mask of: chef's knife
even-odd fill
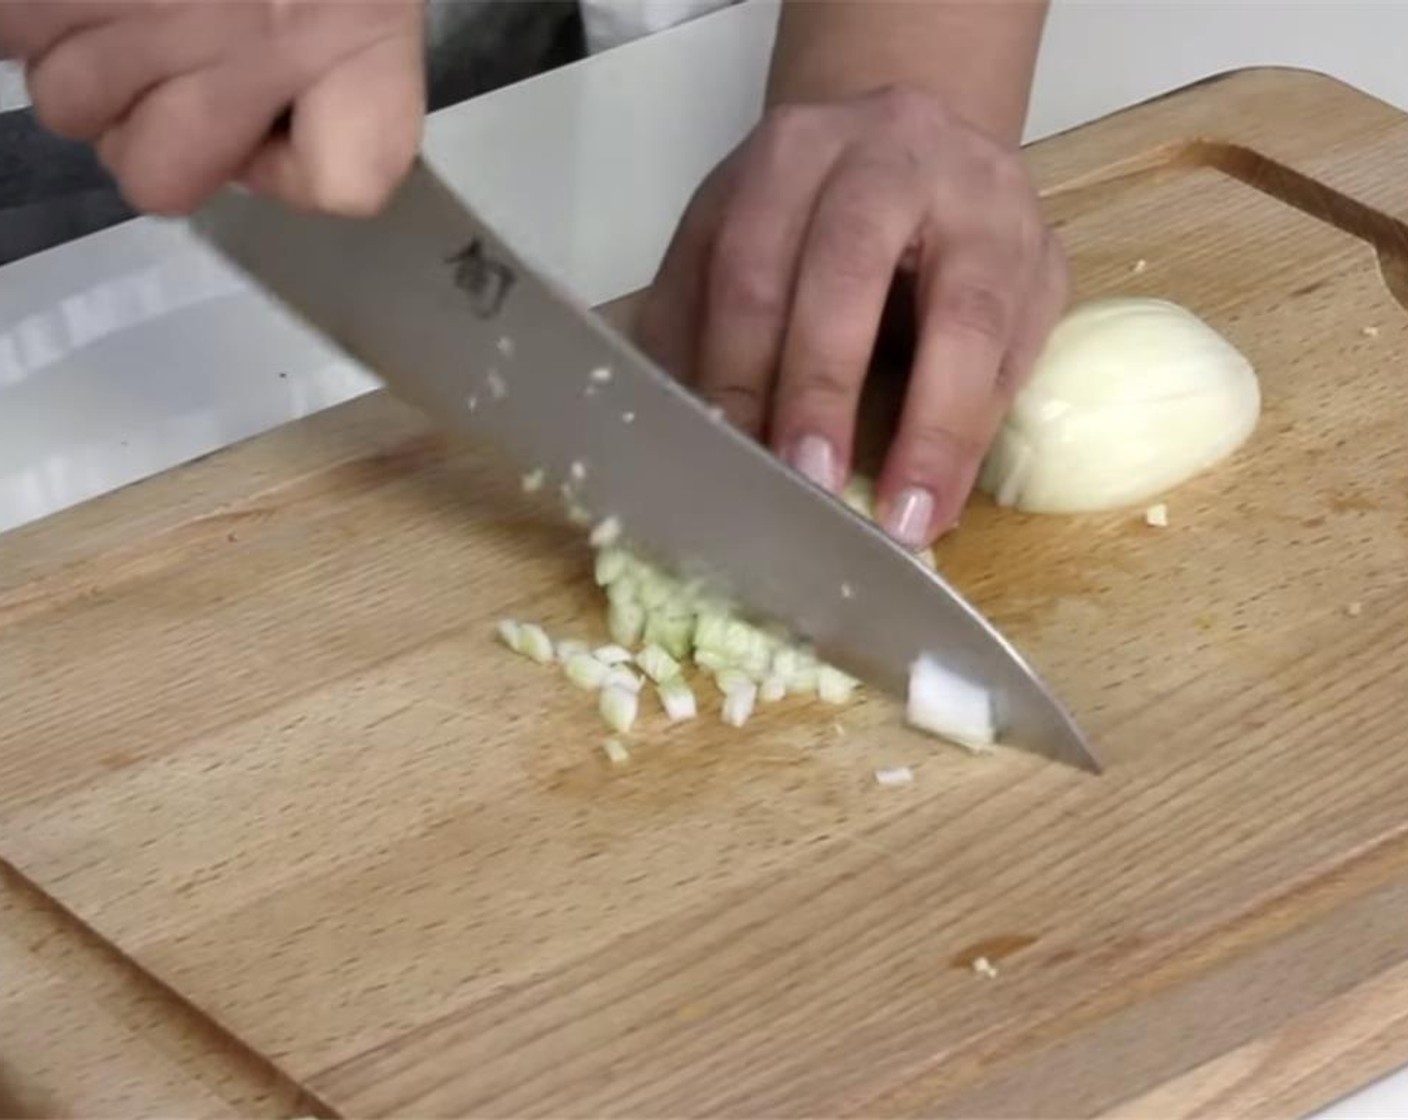
[[[904,696],[911,664],[922,655],[991,692],[1002,741],[1092,771],[1100,769],[1073,720],[1008,642],[943,580],[865,520],[785,466],[658,368],[606,323],[536,273],[424,164],[419,162],[388,208],[371,220],[302,215],[244,191],[225,190],[192,219],[197,231],[329,339],[446,428],[504,452],[527,475],[542,473],[573,509],[618,520],[631,547],[684,576],[702,580],[760,619],[776,621],[815,645],[821,656],[874,686]]]

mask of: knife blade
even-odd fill
[[[526,472],[543,472],[575,507],[618,519],[629,547],[680,575],[701,581],[758,619],[782,623],[829,661],[873,686],[904,697],[911,665],[921,654],[991,693],[1002,742],[1096,773],[1100,767],[1072,718],[1013,646],[943,579],[846,506],[787,467],[647,359],[628,340],[533,269],[421,160],[383,213],[371,220],[300,214],[245,191],[225,189],[191,219],[195,231],[317,330],[439,424],[478,443],[492,445]]]

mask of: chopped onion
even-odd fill
[[[546,477],[546,473],[541,467],[522,476],[522,488],[524,492],[529,493],[537,492],[543,487]]]
[[[774,702],[782,700],[786,696],[788,691],[786,678],[776,673],[769,673],[759,685],[759,699],[764,702]]]
[[[587,643],[572,639],[567,639],[556,642],[556,656],[558,661],[564,663],[571,657],[580,654],[590,655],[591,651]]]
[[[496,631],[499,638],[507,647],[515,652],[519,652],[519,644],[521,636],[521,625],[513,619],[502,619],[496,625]]]
[[[469,394],[466,399],[466,407],[469,412],[473,412],[477,410],[478,404],[478,399],[476,394]]]
[[[619,644],[599,646],[594,652],[594,656],[605,665],[614,666],[629,663],[634,659],[630,650]]]
[[[999,974],[998,969],[987,957],[981,956],[973,960],[971,967],[974,973],[988,979],[995,979]]]
[[[486,378],[486,384],[493,399],[500,400],[507,396],[508,391],[507,384],[502,376],[496,371],[491,370]]]
[[[623,766],[629,763],[630,759],[629,750],[617,739],[608,739],[603,744],[602,749],[611,765],[617,767]]]
[[[880,786],[888,788],[897,788],[913,784],[914,776],[911,768],[907,766],[881,768],[874,771],[875,780]]]
[[[573,654],[564,661],[564,672],[572,683],[583,690],[593,691],[603,686],[611,669],[589,653],[580,652]]]
[[[674,723],[695,718],[697,714],[697,706],[695,694],[683,677],[676,676],[661,682],[657,687],[662,706],[668,718]]]
[[[657,683],[661,683],[668,679],[678,676],[680,672],[680,663],[664,649],[657,645],[651,643],[639,652],[635,659],[636,663],[647,676]]]
[[[988,691],[947,670],[928,657],[924,656],[916,660],[911,668],[907,704],[907,721],[916,728],[974,749],[979,749],[992,745],[996,740],[991,697]]]
[[[643,679],[624,665],[609,666],[603,687],[610,687],[623,688],[635,693],[639,693],[643,685]]]
[[[722,717],[724,722],[734,727],[742,727],[750,717],[756,702],[758,690],[756,684],[750,681],[746,681],[727,693],[724,698],[722,709]]]
[[[596,368],[591,371],[589,376],[592,381],[602,384],[610,382],[613,376],[611,369],[605,366]]]
[[[539,663],[547,664],[555,661],[555,650],[552,641],[541,627],[535,624],[523,624],[520,628],[517,648],[520,653]]]
[[[629,732],[635,721],[639,710],[639,698],[635,691],[616,685],[608,685],[600,691],[599,712],[607,724],[616,732],[622,734]]]
[[[594,569],[595,579],[599,586],[608,587],[616,583],[626,572],[628,565],[628,556],[619,549],[605,548],[597,553]]]
[[[635,413],[632,411],[626,411],[622,413],[622,418],[623,423],[630,424],[634,422],[635,418]]]
[[[596,548],[604,548],[615,544],[621,535],[622,528],[619,519],[613,516],[607,518],[594,527],[590,536],[590,544]]]
[[[718,672],[715,677],[715,682],[720,691],[725,697],[731,692],[745,688],[753,684],[751,680],[747,675],[736,669],[727,668]]]
[[[817,692],[822,701],[832,704],[843,704],[848,702],[859,682],[841,671],[830,666],[822,665],[817,672]]]
[[[571,477],[574,481],[579,483],[585,480],[587,469],[585,463],[580,460],[575,460],[570,465],[569,469]]]
[[[611,636],[615,642],[628,646],[634,645],[640,641],[646,620],[645,609],[635,603],[618,601],[611,603],[608,613],[608,625]]]
[[[1147,508],[1144,514],[1144,520],[1147,525],[1158,528],[1165,528],[1169,526],[1168,506],[1164,503],[1158,503]]]
[[[504,335],[499,338],[497,342],[497,347],[500,353],[507,357],[511,357],[514,353],[516,348],[514,341],[511,337]]]

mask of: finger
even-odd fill
[[[703,281],[708,255],[726,197],[731,192],[739,161],[731,156],[715,168],[691,197],[636,317],[634,333],[643,350],[680,381],[693,381],[699,319],[703,304]]]
[[[775,409],[773,443],[778,453],[817,483],[833,491],[845,484],[852,453],[856,413],[895,272],[921,221],[927,204],[926,188],[913,167],[897,162],[842,162],[827,181],[807,232],[785,343]]]
[[[999,374],[998,393],[1004,412],[1029,380],[1046,341],[1066,307],[1069,296],[1069,275],[1065,253],[1054,234],[1048,232],[1043,239],[1041,258],[1026,298],[1023,303],[1021,315]]]
[[[920,332],[912,375],[898,430],[883,471],[878,496],[878,509],[886,531],[906,547],[923,548],[955,522],[975,479],[980,460],[1003,412],[997,385],[1015,323],[1016,304],[1028,287],[1026,277],[1007,264],[989,236],[950,246],[942,260],[927,262],[920,294]]]
[[[129,14],[134,5],[130,2],[106,2],[102,0],[72,0],[66,3],[53,0],[3,0],[0,4],[0,48],[10,56],[28,60],[36,59],[53,49],[64,37]]]
[[[104,134],[97,147],[101,158],[117,178],[124,195],[135,208],[154,214],[188,214],[245,166],[265,140],[271,126],[297,90],[297,77],[272,61],[264,64],[244,56],[164,82],[138,101],[128,116]]]
[[[777,114],[750,146],[736,188],[718,228],[708,263],[696,382],[702,395],[720,405],[733,423],[752,434],[761,434],[780,358],[801,251],[817,196],[845,141],[814,109],[802,108]]]
[[[215,64],[252,24],[258,12],[249,4],[148,5],[138,18],[111,20],[66,36],[30,68],[26,81],[43,124],[58,135],[81,140],[93,140],[126,116],[140,97],[165,81]]]
[[[352,216],[370,216],[384,206],[406,174],[420,146],[425,110],[420,39],[410,32],[383,38],[337,64],[295,102],[289,135],[264,145],[240,176],[248,186],[302,208]]]

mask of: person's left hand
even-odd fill
[[[975,129],[928,94],[889,89],[838,103],[780,106],[707,178],[692,200],[641,310],[637,328],[642,345],[659,362],[723,408],[733,424],[767,439],[776,452],[818,484],[837,492],[848,477],[857,406],[892,281],[900,267],[916,272],[918,339],[905,407],[877,489],[877,512],[890,534],[912,549],[925,546],[956,522],[992,437],[1063,307],[1067,291],[1064,256],[1043,220],[1020,154]]]

